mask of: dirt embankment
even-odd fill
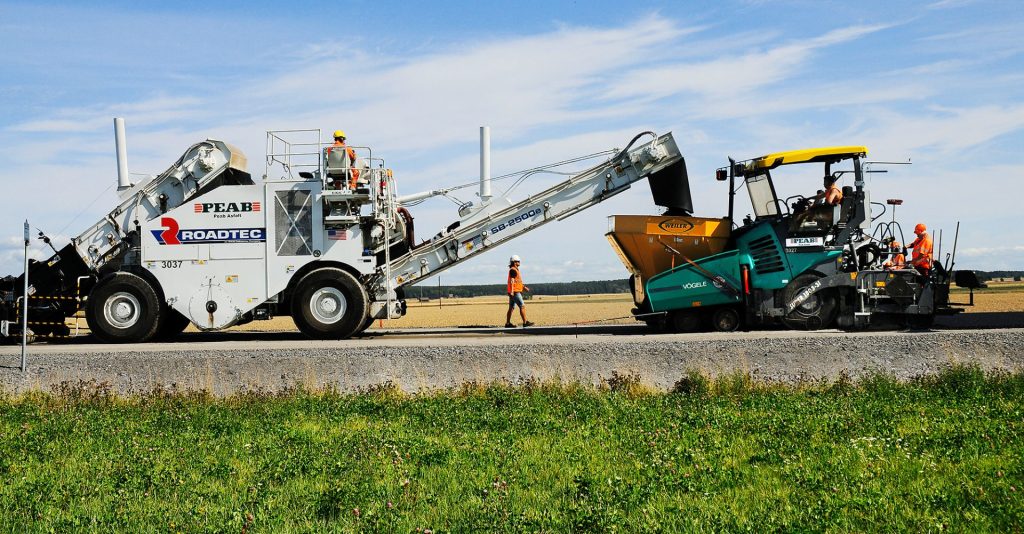
[[[749,373],[754,380],[790,383],[812,380],[834,380],[845,374],[854,379],[876,371],[904,378],[935,372],[951,364],[975,364],[987,370],[1024,368],[1024,329],[857,333],[780,331],[720,334],[645,335],[642,326],[540,328],[507,332],[498,329],[422,331],[389,331],[383,335],[344,341],[310,341],[289,333],[261,334],[184,335],[180,342],[137,346],[69,345],[40,345],[31,347],[29,372],[19,372],[17,347],[0,347],[0,389],[9,392],[50,389],[62,383],[93,380],[123,393],[150,390],[158,386],[207,390],[220,396],[247,389],[278,390],[294,387],[335,387],[348,392],[389,382],[410,393],[456,387],[467,382],[521,381],[529,378],[598,384],[615,374],[637,375],[644,384],[657,389],[669,389],[692,369],[714,376],[734,372]]]

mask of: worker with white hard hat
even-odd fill
[[[509,299],[509,305],[507,313],[505,328],[513,328],[516,326],[511,322],[512,312],[517,305],[523,322],[523,328],[528,327],[533,325],[534,323],[527,320],[525,310],[525,305],[522,293],[524,291],[530,291],[528,287],[523,284],[520,266],[521,261],[518,255],[511,255],[509,263],[509,269],[507,285],[507,292]]]

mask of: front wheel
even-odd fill
[[[102,341],[113,343],[134,343],[145,342],[153,338],[161,326],[162,310],[156,290],[144,279],[134,274],[123,272],[116,272],[98,282],[89,295],[86,307],[86,319],[92,333]]]
[[[312,338],[319,339],[342,339],[350,337],[356,333],[368,316],[368,298],[365,290],[355,277],[342,269],[328,267],[315,270],[302,278],[298,283],[292,298],[292,315],[296,324],[303,333]]]
[[[672,332],[679,333],[691,333],[700,331],[702,324],[702,315],[696,310],[678,310],[671,312],[668,318],[667,323]]]

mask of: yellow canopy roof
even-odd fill
[[[869,150],[863,146],[841,146],[837,147],[829,147],[806,149],[769,154],[751,161],[747,166],[747,170],[764,169],[772,169],[782,165],[812,162],[847,159],[856,156],[865,156]]]

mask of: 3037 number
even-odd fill
[[[172,260],[168,261],[160,261],[160,267],[163,268],[175,269],[181,267],[184,261],[178,260]]]

